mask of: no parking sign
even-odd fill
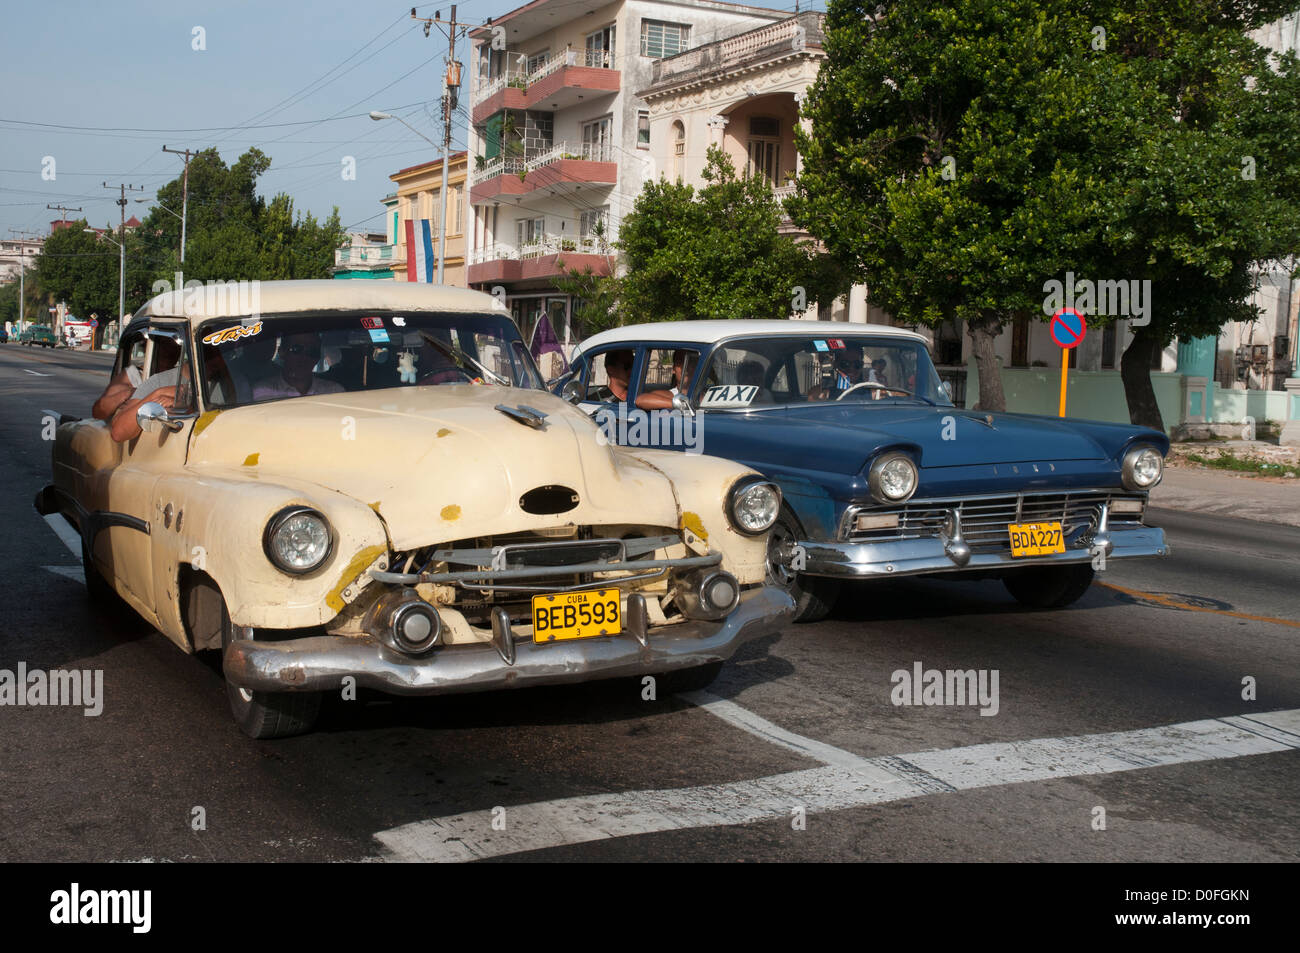
[[[1061,308],[1053,315],[1050,326],[1053,339],[1062,349],[1062,363],[1059,408],[1058,417],[1065,417],[1066,413],[1067,385],[1069,362],[1069,351],[1080,343],[1086,334],[1086,323],[1082,315],[1072,308]]]

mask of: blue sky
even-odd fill
[[[228,164],[254,144],[272,157],[272,167],[259,183],[262,194],[289,193],[297,210],[323,217],[337,204],[345,227],[382,230],[380,199],[393,190],[388,176],[398,169],[436,158],[435,149],[398,122],[369,120],[369,110],[394,112],[436,142],[440,129],[437,113],[447,40],[435,29],[428,39],[409,15],[411,4],[379,0],[277,0],[209,2],[142,0],[115,3],[6,0],[0,19],[0,54],[7,95],[0,107],[0,237],[13,228],[44,232],[59,213],[45,209],[46,203],[79,207],[94,226],[118,222],[117,186],[121,181],[147,188],[133,197],[152,198],[153,190],[181,172],[182,158],[160,152],[162,147],[202,149],[215,144]],[[515,8],[518,0],[460,0],[458,17],[477,22]],[[463,148],[468,107],[467,86],[457,115],[456,148]],[[450,3],[417,5],[420,16],[449,15]],[[356,158],[356,179],[342,179],[344,156]],[[202,27],[205,50],[194,50],[194,27]],[[128,213],[143,218],[148,205],[132,203]],[[769,7],[793,9],[794,0],[771,0]],[[49,165],[52,156],[54,180],[42,178]],[[468,45],[458,57],[469,66]]]

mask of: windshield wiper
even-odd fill
[[[512,381],[490,370],[461,349],[442,341],[425,331],[421,330],[420,335],[424,340],[457,363],[467,362],[486,376],[505,386],[514,386]]]

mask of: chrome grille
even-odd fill
[[[1139,512],[1117,514],[1111,511],[1109,519],[1112,526],[1141,524],[1147,499],[1144,493],[1118,493],[1102,490],[1078,490],[1069,492],[1012,494],[993,496],[914,500],[900,506],[850,507],[845,516],[841,536],[851,541],[882,541],[894,539],[937,537],[943,532],[949,511],[956,509],[961,517],[963,535],[974,551],[1009,551],[1008,526],[1013,523],[1061,521],[1064,539],[1071,542],[1089,537],[1096,528],[1102,502],[1131,501],[1141,505]],[[879,529],[855,530],[858,514],[899,516],[899,526]]]

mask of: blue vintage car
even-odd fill
[[[955,408],[931,361],[924,336],[894,327],[824,322],[738,320],[658,323],[618,328],[592,336],[575,351],[571,371],[553,384],[555,391],[584,407],[612,441],[628,445],[657,446],[730,458],[760,471],[780,486],[784,503],[768,549],[770,575],[797,600],[799,620],[812,621],[829,613],[842,581],[924,574],[997,577],[1020,603],[1039,608],[1065,607],[1082,596],[1099,570],[1118,558],[1168,555],[1164,532],[1144,524],[1149,489],[1160,481],[1169,442],[1164,433],[1135,426],[1007,413],[992,414]]]

